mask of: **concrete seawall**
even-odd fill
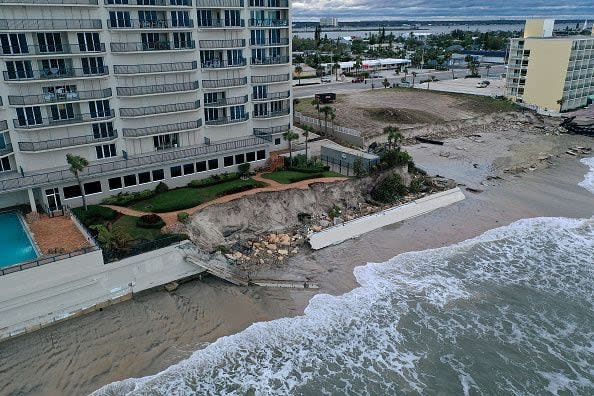
[[[0,340],[39,329],[68,318],[83,314],[131,298],[134,293],[149,289],[204,272],[197,266],[184,261],[187,252],[193,252],[193,245],[188,241],[105,265],[104,266],[101,251],[94,252],[54,263],[17,272],[0,277]]]
[[[321,249],[359,236],[382,227],[399,222],[428,213],[440,208],[445,207],[465,199],[464,193],[457,187],[456,188],[430,195],[419,199],[407,204],[369,215],[352,220],[339,225],[328,228],[320,232],[312,234],[309,238],[310,246],[315,250]]]

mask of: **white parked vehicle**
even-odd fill
[[[321,82],[324,83],[331,83],[332,79],[330,76],[324,76],[321,78]]]

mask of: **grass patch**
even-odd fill
[[[154,229],[142,228],[137,226],[138,217],[125,215],[116,220],[112,225],[112,227],[120,227],[128,233],[133,240],[147,240],[151,241],[160,238],[162,234],[161,233],[160,229]]]
[[[304,180],[326,177],[344,177],[340,174],[335,172],[328,171],[317,173],[309,173],[293,171],[277,171],[270,173],[264,174],[263,177],[264,178],[275,181],[282,184],[288,184],[298,182]]]
[[[146,200],[135,203],[131,207],[137,210],[147,212],[161,213],[188,209],[209,201],[213,200],[218,197],[240,191],[246,191],[246,190],[264,186],[266,184],[251,179],[243,180],[237,179],[210,186],[199,188],[193,188],[187,187],[171,190]]]
[[[81,222],[87,227],[97,224],[105,224],[114,219],[118,216],[118,212],[110,208],[103,207],[98,205],[88,205],[87,210],[82,207],[73,208],[72,211]]]

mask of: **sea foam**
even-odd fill
[[[579,186],[583,187],[589,191],[593,193],[594,193],[594,157],[590,158],[585,158],[580,161],[582,163],[590,168],[583,181],[579,183]]]

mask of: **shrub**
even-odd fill
[[[141,228],[154,229],[159,229],[166,225],[161,217],[155,214],[148,214],[142,216],[136,221],[136,225]]]
[[[251,164],[246,162],[239,165],[238,168],[240,175],[244,176],[248,175],[250,170]]]
[[[392,167],[405,165],[412,161],[412,157],[406,152],[398,149],[394,149],[392,150],[385,150],[381,155],[381,161],[383,165],[387,168],[392,168]]]
[[[189,184],[188,182],[188,187],[195,188],[200,188],[207,187],[219,184],[230,181],[237,180],[240,178],[240,175],[236,173],[232,173],[229,174],[214,175],[208,178],[197,180],[192,180]]]
[[[412,181],[410,185],[409,190],[411,193],[419,193],[424,191],[428,189],[425,183],[425,179],[423,177],[419,177],[412,180]]]
[[[187,213],[185,212],[181,212],[177,214],[177,218],[179,222],[184,223],[184,224],[189,222],[190,215]]]
[[[158,193],[163,193],[169,191],[169,188],[167,184],[163,182],[159,182],[159,183],[155,188],[155,192]]]
[[[364,177],[368,175],[368,171],[365,167],[361,158],[358,158],[354,160],[353,165],[353,169],[355,176],[359,178]]]
[[[401,197],[407,193],[407,188],[402,182],[401,176],[395,174],[381,180],[374,188],[371,193],[371,197],[375,200],[383,203],[392,204],[398,201]]]
[[[156,190],[142,190],[144,191],[129,193],[130,192],[123,193],[121,192],[115,195],[105,198],[101,203],[108,205],[127,206],[134,203],[154,197],[157,193]]]
[[[288,178],[288,182],[291,183],[299,182],[304,180],[321,178],[325,177],[323,173],[307,173],[307,175],[302,175]]]
[[[223,191],[217,193],[217,197],[220,197],[246,191],[256,188],[264,186],[264,183],[257,183],[253,184],[239,186],[236,186]]]
[[[86,210],[82,207],[72,209],[73,212],[77,217],[85,226],[89,227],[92,225],[105,223],[115,219],[118,214],[118,212],[110,208],[105,207],[97,205],[90,205]]]

